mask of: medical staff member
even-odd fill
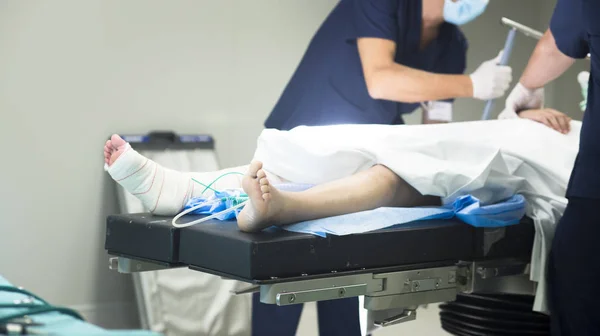
[[[591,75],[589,80],[587,108],[584,114],[580,138],[580,146],[567,190],[568,205],[562,218],[556,228],[549,259],[547,279],[548,279],[552,329],[552,335],[600,335],[600,261],[600,222],[598,210],[600,206],[600,27],[600,0],[558,0],[549,28],[537,45],[520,80],[506,101],[506,110],[502,113],[504,117],[516,117],[520,110],[540,107],[543,103],[544,85],[561,75],[574,63],[575,59],[583,58],[591,52]]]
[[[510,67],[497,65],[498,58],[485,62],[472,74],[465,76],[467,41],[458,26],[469,22],[481,14],[488,4],[488,0],[341,0],[318,29],[300,63],[264,125],[268,128],[288,130],[300,125],[359,124],[403,124],[403,114],[412,112],[423,102],[441,102],[430,105],[436,107],[437,120],[449,121],[451,112],[449,102],[458,97],[469,97],[485,100],[501,97],[510,86],[512,75]],[[283,307],[261,304],[255,294],[253,309],[253,335],[267,335],[290,336],[295,334],[302,306],[298,305]],[[320,335],[360,335],[357,298],[318,302]]]
[[[416,110],[421,102],[448,101],[458,97],[471,97],[482,100],[486,100],[502,96],[509,87],[512,77],[511,67],[497,65],[498,58],[484,63],[473,73],[465,76],[467,41],[458,26],[471,21],[481,14],[489,3],[485,0],[341,0],[326,19],[311,41],[305,54],[274,108],[265,123],[265,127],[287,130],[300,125],[355,124],[403,124],[402,115]]]

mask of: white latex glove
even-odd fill
[[[505,108],[498,117],[498,119],[506,119],[517,118],[520,116],[516,113],[523,110],[534,109],[542,109],[544,106],[544,87],[533,90],[528,89],[520,83],[518,83],[506,99]]]
[[[473,97],[482,100],[488,100],[497,98],[503,96],[508,89],[512,80],[512,67],[499,65],[502,55],[502,50],[497,57],[481,64],[470,76],[473,86]]]

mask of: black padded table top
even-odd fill
[[[525,217],[520,224],[507,227],[504,237],[492,245],[488,253],[484,253],[484,229],[472,227],[457,220],[442,220],[422,221],[399,225],[395,227],[366,233],[343,236],[330,235],[326,238],[274,229],[252,234],[239,231],[235,221],[208,221],[188,228],[178,229],[171,226],[171,218],[140,214],[110,215],[107,220],[107,232],[105,247],[110,254],[157,262],[168,265],[184,265],[194,269],[251,282],[259,282],[275,278],[287,278],[401,266],[426,263],[453,264],[460,260],[481,260],[489,258],[517,258],[529,261],[534,237],[534,228],[531,220]],[[185,222],[196,219],[202,216],[190,216]]]

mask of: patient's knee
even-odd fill
[[[370,168],[369,172],[371,176],[368,177],[374,182],[374,186],[385,194],[384,198],[391,201],[395,196],[399,188],[401,188],[403,184],[403,180],[391,170],[385,166],[379,164]]]
[[[401,178],[395,173],[391,170],[385,166],[380,164],[379,164],[372,166],[370,169],[372,173],[374,178],[381,180],[390,184],[390,185],[395,184],[401,181]]]
[[[373,178],[377,180],[380,185],[385,188],[385,194],[389,196],[384,198],[390,201],[386,204],[383,206],[402,207],[427,206],[436,206],[441,204],[440,198],[435,196],[426,196],[422,194],[394,172],[385,166],[379,164],[372,167]]]

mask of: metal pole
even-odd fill
[[[543,33],[526,26],[519,23],[506,18],[502,18],[501,23],[506,26],[516,29],[520,32],[526,36],[531,37],[537,40],[541,39],[543,35]],[[586,58],[587,59],[589,60],[591,56],[589,53]]]
[[[515,35],[516,37],[517,28],[513,28],[509,31],[504,47],[502,57],[499,64],[502,65],[507,65],[511,54],[514,43]],[[490,118],[489,117],[494,105],[494,100],[488,100],[484,109],[482,120],[486,120]]]
[[[534,38],[538,40],[543,36],[543,33],[526,26],[519,23],[503,17],[501,21],[502,24],[511,28],[515,29],[525,35]]]

